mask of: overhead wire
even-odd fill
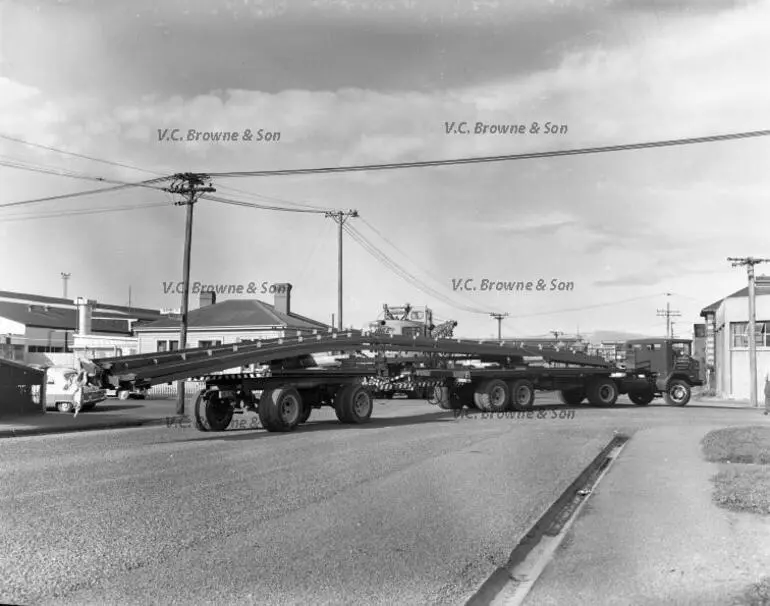
[[[669,140],[574,149],[480,157],[470,157],[442,160],[363,165],[357,165],[315,168],[250,171],[211,172],[205,173],[212,178],[285,176],[298,175],[358,172],[461,165],[470,164],[499,162],[593,154],[687,145],[760,137],[770,135],[770,130],[754,131]]]
[[[162,204],[159,203],[155,204],[143,204],[83,209],[71,209],[57,212],[45,213],[31,213],[16,215],[2,215],[2,223],[37,219],[60,218],[71,216],[75,216],[116,212],[148,208],[163,208],[173,206],[173,203],[168,203]]]
[[[318,209],[292,208],[262,204],[238,200],[223,197],[210,194],[201,194],[200,199],[207,200],[232,205],[265,210],[314,214],[324,214],[334,211]]]

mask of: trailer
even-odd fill
[[[92,360],[100,387],[116,389],[141,389],[178,380],[193,379],[206,383],[193,404],[192,422],[200,431],[224,431],[237,413],[256,411],[265,430],[275,432],[289,432],[307,420],[315,407],[332,406],[341,423],[366,423],[372,415],[374,396],[401,382],[408,382],[409,392],[418,389],[432,396],[433,402],[443,409],[474,407],[486,411],[522,410],[533,406],[536,390],[559,390],[564,403],[573,406],[587,400],[594,406],[612,406],[620,394],[627,394],[638,405],[648,404],[655,396],[664,395],[669,403],[683,405],[689,401],[691,387],[698,384],[698,363],[689,356],[678,356],[672,348],[675,340],[629,342],[627,356],[633,368],[622,370],[601,358],[565,349],[524,347],[524,343],[372,334],[357,331],[337,332],[332,329],[327,332],[298,333],[294,337],[244,342],[228,345]],[[353,355],[335,368],[319,366],[312,355],[327,352],[347,352]],[[263,372],[242,370],[257,365],[266,368]],[[467,367],[470,360],[484,367]]]

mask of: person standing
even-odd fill
[[[74,413],[73,418],[76,418],[82,407],[83,402],[84,388],[87,383],[87,375],[85,370],[81,369],[78,373],[74,381],[75,389],[73,396],[73,403]]]
[[[770,414],[770,370],[766,371],[764,392],[765,398],[765,406],[764,415]]]

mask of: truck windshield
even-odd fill
[[[673,343],[672,348],[675,353],[680,356],[691,356],[691,347],[689,343]]]

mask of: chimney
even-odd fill
[[[82,336],[91,334],[92,326],[92,311],[96,301],[84,299],[80,297],[74,300],[77,307],[78,315],[78,334]]]
[[[289,315],[291,312],[291,308],[290,304],[291,300],[291,293],[292,285],[288,283],[274,284],[275,291],[274,298],[274,307],[277,312]]]
[[[205,291],[200,293],[199,306],[202,308],[206,306],[214,305],[216,302],[216,293],[213,291]]]

